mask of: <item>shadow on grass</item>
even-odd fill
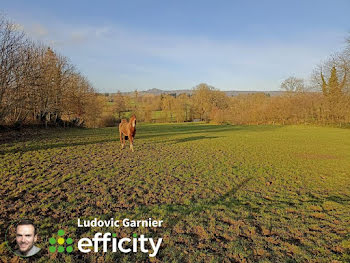
[[[174,124],[152,125],[145,125],[140,127],[140,129],[144,134],[138,135],[142,138],[146,138],[160,136],[175,135],[182,134],[205,133],[217,132],[234,131],[240,131],[244,130],[254,132],[272,131],[281,128],[282,126],[265,125],[263,126],[246,126],[224,125],[215,125],[195,124],[191,123],[192,124]]]
[[[47,150],[52,149],[68,147],[77,146],[87,145],[94,144],[110,142],[113,142],[117,140],[116,138],[109,138],[111,139],[96,140],[92,141],[80,142],[68,143],[70,142],[58,143],[40,145],[28,146],[22,146],[24,147],[8,150],[0,150],[0,155],[2,155],[8,153],[19,153],[17,152],[23,153],[31,151]]]
[[[208,200],[204,200],[201,202],[196,203],[187,205],[183,204],[161,205],[159,208],[157,205],[157,209],[161,209],[167,211],[165,216],[169,218],[169,223],[168,221],[169,226],[174,226],[178,222],[183,219],[187,216],[194,213],[201,212],[207,209],[211,209],[218,205],[223,205],[227,207],[231,208],[238,205],[246,205],[233,196],[237,193],[236,192],[249,183],[249,181],[254,177],[248,177],[234,187],[223,195],[216,199]],[[146,214],[152,211],[153,207],[144,207],[139,210],[142,214]],[[171,219],[170,215],[179,214],[174,216],[176,217]]]
[[[343,198],[339,196],[337,196],[331,195],[333,196],[329,196],[325,198],[326,200],[331,201],[342,204],[349,204],[350,202],[350,197],[346,198]]]
[[[32,128],[24,129],[20,131],[9,131],[5,133],[0,133],[0,146],[3,144],[19,143],[31,141],[48,140],[46,139],[55,140],[60,140],[85,137],[96,137],[94,136],[102,137],[114,135],[119,136],[117,127],[95,128],[62,128],[58,127],[56,128],[50,128],[46,129],[42,128]]]
[[[39,135],[34,140],[32,136],[27,139],[21,138],[20,142],[24,143],[28,141],[35,141],[39,145],[28,146],[24,146],[8,150],[0,150],[0,155],[8,153],[15,153],[19,152],[24,153],[30,151],[46,150],[51,149],[94,144],[118,141],[117,128],[92,129],[86,129],[58,130],[56,134],[51,132]],[[240,131],[245,130],[249,132],[255,132],[272,131],[281,127],[282,126],[274,126],[270,125],[266,126],[245,126],[223,125],[209,125],[201,124],[187,123],[185,124],[162,124],[158,125],[150,124],[143,124],[137,129],[136,140],[141,139],[146,139],[162,137],[167,137],[185,134],[208,133],[217,133],[229,131]],[[219,137],[201,135],[175,140],[175,143],[180,143],[190,141],[205,139],[213,139]],[[61,142],[57,143],[53,142],[44,142],[44,144],[40,144],[40,140],[48,140],[46,139],[59,140],[80,140],[77,142]],[[87,140],[93,136],[95,140]],[[98,137],[105,137],[102,139],[98,140]]]
[[[186,142],[199,140],[206,139],[213,139],[218,138],[220,137],[216,137],[212,136],[213,137],[207,136],[195,136],[191,137],[188,137],[175,140],[176,145],[178,143],[182,143]]]

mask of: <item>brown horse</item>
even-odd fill
[[[133,114],[128,123],[126,119],[122,119],[120,124],[119,125],[119,131],[120,135],[121,147],[123,149],[125,145],[125,137],[127,136],[128,139],[130,143],[130,148],[132,152],[134,151],[133,148],[133,142],[136,132],[136,116],[134,115]]]

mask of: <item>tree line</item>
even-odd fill
[[[49,47],[35,42],[29,39],[23,31],[19,30],[18,26],[1,15],[0,20],[0,125],[21,126],[25,124],[40,124],[46,126],[50,125],[63,126],[73,125],[77,126],[88,125],[93,125],[95,119],[101,111],[96,103],[97,95],[89,81],[69,62],[68,58],[58,54]]]

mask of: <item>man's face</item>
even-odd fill
[[[34,235],[34,226],[32,225],[18,225],[16,231],[16,241],[19,247],[19,250],[24,254],[25,254],[32,248],[34,244],[37,240],[37,235]]]

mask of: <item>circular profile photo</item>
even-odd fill
[[[9,248],[15,255],[22,257],[31,257],[35,255],[40,255],[41,248],[37,246],[38,240],[38,230],[36,226],[32,220],[28,219],[22,219],[12,223],[7,230],[6,236],[6,240]]]

